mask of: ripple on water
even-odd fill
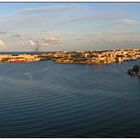
[[[19,64],[15,65],[9,64],[0,64],[0,70],[1,74],[0,79],[0,90],[1,88],[0,97],[1,95],[0,104],[0,136],[3,137],[139,137],[140,123],[139,118],[140,112],[139,114],[140,97],[139,92],[140,88],[138,79],[129,77],[126,72],[133,64],[133,62],[127,62],[122,64],[104,65],[100,66],[92,65],[77,65],[73,64],[69,65],[63,64],[55,64],[49,61],[43,61],[39,63]]]

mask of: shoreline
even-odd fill
[[[21,53],[17,54],[0,54],[0,62],[3,63],[7,62],[12,63],[18,63],[35,62],[48,60],[52,60],[55,63],[75,64],[107,64],[118,63],[122,63],[126,61],[136,60],[140,59],[140,49],[117,49],[113,50],[106,50],[100,51],[102,50],[90,51],[75,51],[67,52],[65,51],[53,52],[33,54],[26,53],[22,54]]]

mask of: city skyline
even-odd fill
[[[33,51],[37,49],[41,51],[55,51],[64,50],[68,51],[77,50],[95,50],[121,48],[139,48],[140,43],[139,39],[140,35],[139,25],[140,21],[139,11],[140,7],[140,3],[71,3],[51,3],[45,2],[47,3],[0,3],[0,51]]]

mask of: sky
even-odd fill
[[[102,50],[106,49],[129,48],[140,48],[140,27],[140,3],[71,3],[51,3],[45,2],[47,3],[0,3],[0,51],[36,51],[34,50],[43,51],[64,51],[87,50]]]

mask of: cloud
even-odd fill
[[[116,21],[120,24],[124,24],[127,25],[136,24],[138,22],[136,20],[127,18],[122,18],[124,19],[120,19]]]
[[[5,47],[5,43],[1,40],[0,41],[0,47]]]
[[[63,5],[59,6],[61,5],[57,6],[46,6],[42,7],[34,8],[27,9],[16,12],[15,14],[31,14],[35,13],[36,14],[42,12],[55,12],[53,13],[58,12],[62,12],[67,11],[76,10],[80,9],[80,6],[76,5],[78,6],[71,4],[67,5]]]
[[[24,34],[22,33],[12,33],[11,35],[12,37],[16,37],[22,39],[24,39]]]
[[[99,8],[88,6],[90,8],[85,10],[85,3],[82,7],[80,4],[62,4],[47,4],[42,5],[45,7],[38,7],[39,5],[35,8],[29,8],[30,6],[25,7],[25,9],[18,10],[14,13],[9,12],[9,14],[4,14],[6,13],[0,15],[0,25],[1,29],[0,33],[1,39],[5,41],[6,45],[10,49],[15,46],[24,49],[33,49],[37,47],[46,49],[59,49],[63,48],[63,44],[65,43],[64,48],[70,48],[74,47],[76,48],[78,44],[85,47],[85,48],[89,46],[85,44],[89,44],[91,39],[95,39],[90,43],[93,45],[97,45],[101,43],[109,44],[114,45],[114,42],[120,44],[123,42],[126,43],[130,39],[131,33],[136,31],[138,27],[132,26],[124,26],[127,25],[134,25],[139,21],[133,17],[131,18],[131,14],[127,13],[128,14],[119,13],[124,9],[112,12],[109,7],[105,9]],[[115,32],[111,34],[112,28],[115,29],[115,25],[120,30]],[[90,35],[83,39],[82,35],[83,36],[87,34]],[[56,31],[59,33],[53,33],[50,31]],[[103,37],[107,39],[102,39],[96,40]],[[135,37],[133,34],[133,40]],[[114,7],[111,8],[114,9]]]
[[[42,46],[47,46],[51,45],[60,46],[63,44],[63,41],[59,39],[57,39],[54,37],[48,37],[50,38],[46,38],[42,39]]]
[[[8,33],[4,31],[0,31],[0,34],[4,34],[4,35]]]
[[[20,32],[22,33],[10,32],[4,31],[0,31],[1,36],[2,35],[6,35],[12,37],[21,38],[19,39],[24,39],[24,33]]]
[[[46,43],[41,43],[41,47],[42,46],[46,47],[49,46],[49,43],[48,43],[44,42]]]
[[[40,27],[40,28],[46,26],[48,24],[53,25],[51,26],[55,25],[60,21],[66,17],[68,16],[64,15],[67,13],[65,12],[71,12],[76,11],[81,8],[80,7],[80,6],[72,4],[62,5],[47,6],[34,8],[28,8],[23,10],[19,10],[14,13],[6,15],[0,16],[1,23],[4,27],[5,25],[5,23],[10,23],[5,28],[9,30],[10,29],[11,31],[14,27],[17,31],[17,29],[33,28]]]
[[[109,43],[115,45],[126,45],[135,44],[139,44],[140,42],[139,40],[133,40],[125,39],[119,40],[121,39],[117,40],[113,40],[107,43]]]
[[[59,22],[62,23],[70,23],[79,22],[79,23],[83,22],[96,21],[101,21],[99,22],[103,21],[103,22],[107,21],[111,21],[115,20],[119,18],[121,18],[121,16],[117,16],[119,15],[115,16],[110,14],[111,15],[102,15],[88,14],[84,14],[82,15],[74,16],[69,18],[69,19],[61,21]]]
[[[140,41],[138,40],[136,40],[132,39],[134,40],[124,39],[126,38],[122,39],[118,39],[104,38],[100,38],[96,40],[91,40],[91,44],[92,42],[95,46],[95,44],[98,45],[96,44],[110,45],[122,45],[135,44],[140,43]]]
[[[25,46],[25,42],[22,42],[21,45],[24,46]]]
[[[28,40],[29,45],[32,46],[36,46],[36,43],[32,40]]]
[[[135,36],[140,35],[140,32],[139,31],[135,32],[137,31],[114,31],[110,33],[111,35],[118,36],[133,36],[131,35]]]

